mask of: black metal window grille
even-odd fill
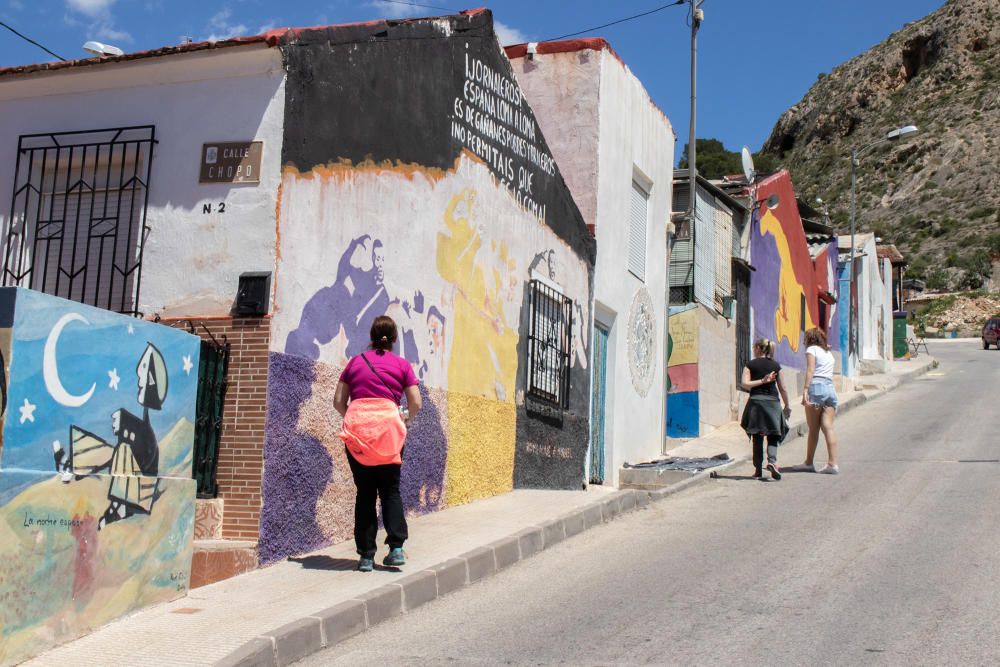
[[[563,409],[568,408],[569,381],[573,301],[551,286],[538,280],[531,280],[529,288],[530,317],[528,337],[528,371],[527,394],[552,407]]]
[[[101,130],[24,135],[19,138],[10,213],[5,234],[2,285],[24,287],[121,313],[135,315],[138,302],[144,244],[148,234],[146,215],[153,146],[155,142],[155,126],[136,126]]]
[[[218,491],[216,475],[222,430],[223,412],[231,347],[223,336],[223,343],[202,341],[200,353],[194,445],[194,466],[193,475],[197,483],[197,497],[202,498],[215,498]]]
[[[750,300],[749,296],[750,286],[750,272],[746,267],[734,262],[733,267],[733,290],[736,301],[736,327],[735,331],[736,343],[736,386],[742,390],[742,376],[743,370],[751,359]]]
[[[670,305],[682,305],[694,302],[694,294],[693,285],[687,285],[683,286],[670,286]]]

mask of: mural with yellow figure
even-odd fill
[[[477,198],[474,190],[466,189],[452,197],[444,214],[445,231],[437,234],[437,269],[441,277],[455,287],[453,326],[462,334],[454,339],[449,362],[449,447],[446,474],[446,496],[449,505],[458,504],[510,490],[513,485],[514,452],[516,433],[514,394],[517,366],[518,333],[507,320],[503,306],[513,295],[504,295],[504,274],[516,275],[516,262],[510,258],[506,241],[492,249],[503,270],[493,268],[491,286],[487,282],[487,265],[479,256],[484,244],[480,230],[475,227]]]
[[[753,339],[764,337],[776,341],[776,360],[784,366],[800,370],[806,369],[802,343],[804,331],[819,325],[816,269],[810,253],[800,217],[790,176],[787,171],[780,171],[757,184],[755,197],[756,201],[764,201],[771,195],[777,195],[778,205],[773,210],[763,206],[753,212],[750,241],[750,261],[755,269],[750,286],[750,299],[752,315]]]
[[[784,342],[794,351],[798,353],[804,321],[804,330],[814,328],[815,324],[809,311],[805,304],[805,287],[797,281],[793,268],[792,253],[789,241],[783,230],[780,220],[770,211],[766,211],[761,219],[760,234],[773,236],[780,265],[778,280],[778,304],[774,314],[774,340]]]
[[[699,384],[698,377],[699,335],[698,307],[695,303],[670,308],[670,326],[668,348],[667,436],[674,438],[690,438],[700,435]]]

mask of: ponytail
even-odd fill
[[[395,322],[388,316],[383,315],[376,318],[373,323],[370,332],[370,347],[378,353],[392,350],[393,346],[397,339],[397,328]]]
[[[760,351],[767,359],[773,359],[775,353],[776,345],[774,341],[766,338],[759,338],[754,345],[755,350]]]

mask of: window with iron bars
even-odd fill
[[[551,285],[536,279],[529,284],[529,314],[527,395],[536,399],[553,408],[568,409],[568,404],[573,302]]]
[[[98,130],[24,135],[19,138],[10,213],[4,234],[3,285],[24,287],[124,314],[137,315],[144,244],[149,231],[146,222],[149,181],[155,133],[153,125]]]
[[[735,329],[736,351],[735,369],[736,373],[736,387],[742,391],[746,391],[742,388],[742,377],[743,371],[752,358],[752,351],[749,298],[750,282],[750,272],[747,267],[734,261],[732,267],[732,287],[736,302],[736,325]]]

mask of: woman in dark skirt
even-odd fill
[[[788,431],[787,417],[790,413],[789,399],[781,378],[781,367],[773,358],[776,343],[766,339],[758,339],[754,345],[754,357],[743,370],[741,385],[750,395],[740,424],[753,442],[753,460],[756,478],[763,478],[763,441],[767,439],[767,468],[774,480],[780,480],[781,474],[776,460],[778,444],[784,439]]]

